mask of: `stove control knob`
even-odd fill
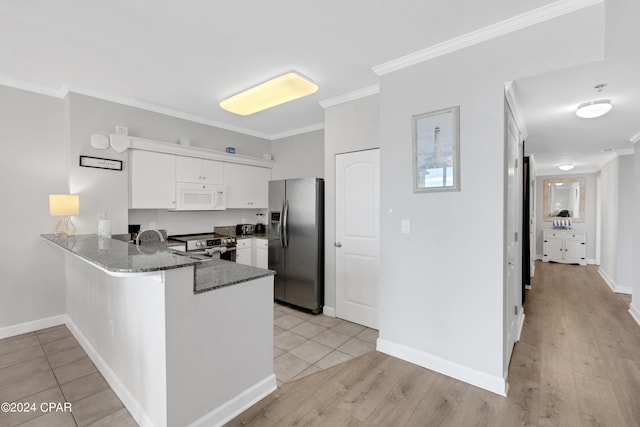
[[[200,247],[204,246],[202,241],[197,241],[195,244],[196,247]]]

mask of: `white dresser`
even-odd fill
[[[586,232],[582,231],[566,230],[553,230],[543,230],[543,262],[547,262],[551,261],[561,263],[586,265]]]

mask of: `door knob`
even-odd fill
[[[337,248],[341,248],[342,246],[341,242],[335,242],[334,245]]]

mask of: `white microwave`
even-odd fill
[[[223,185],[188,183],[176,183],[176,210],[182,211],[213,210],[225,210],[225,189]]]

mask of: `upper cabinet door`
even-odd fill
[[[206,183],[215,184],[223,184],[223,162],[198,158],[182,156],[176,156],[176,181],[181,182]]]
[[[230,163],[224,163],[224,182],[226,189],[226,208],[251,208],[260,209],[268,207],[268,181],[270,180],[271,170],[267,168]]]
[[[130,179],[129,208],[134,209],[175,209],[176,205],[175,181],[176,177],[175,171],[176,163],[174,155],[138,150],[130,150],[130,166],[129,175]]]
[[[205,183],[218,184],[224,184],[224,163],[220,161],[209,160],[207,159],[202,159],[202,168],[201,168],[203,180]]]
[[[268,208],[268,183],[271,178],[271,169],[260,167],[251,167],[251,177],[252,185],[251,196],[252,208],[257,208],[264,209]]]

